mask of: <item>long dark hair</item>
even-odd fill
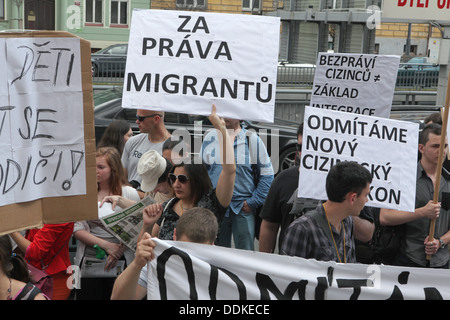
[[[9,236],[5,235],[0,237],[0,267],[5,275],[9,277],[26,283],[31,281],[30,274],[26,263],[24,259],[19,255],[13,254],[11,242]]]
[[[201,198],[201,197],[209,191],[213,187],[206,167],[204,163],[199,163],[198,159],[194,157],[184,159],[180,162],[174,165],[169,173],[173,173],[176,168],[181,167],[185,169],[188,176],[191,187],[191,191],[193,199],[196,205]],[[172,189],[173,192],[172,184],[169,184]]]
[[[120,155],[122,155],[123,149],[125,144],[124,135],[130,130],[131,126],[127,121],[123,120],[113,120],[110,124],[105,131],[102,137],[97,146],[97,148],[104,147],[114,147],[118,150]]]

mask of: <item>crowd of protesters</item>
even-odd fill
[[[189,155],[187,142],[171,135],[164,125],[164,112],[138,110],[136,119],[141,134],[131,137],[129,126],[112,123],[97,149],[96,157],[99,210],[106,203],[110,203],[113,211],[123,209],[150,195],[156,202],[143,210],[143,225],[135,252],[121,243],[97,220],[52,225],[0,237],[0,300],[33,299],[65,300],[69,297],[80,300],[123,299],[142,299],[145,295],[145,265],[153,258],[154,238],[204,243],[249,250],[343,263],[380,263],[417,267],[449,268],[450,218],[450,174],[444,165],[440,179],[440,195],[437,204],[432,201],[438,166],[442,124],[439,117],[429,117],[420,133],[418,149],[416,211],[409,212],[372,208],[367,205],[372,177],[369,171],[355,162],[341,162],[332,167],[327,176],[326,188],[327,199],[302,199],[297,196],[304,126],[299,125],[297,135],[296,165],[275,175],[266,148],[257,134],[248,132],[241,124],[240,120],[219,118],[214,105],[209,119],[216,130],[205,136],[198,160]],[[101,253],[105,256],[104,277],[82,277],[81,288],[71,291],[66,284],[73,263],[80,268]],[[54,282],[51,295],[40,291],[26,269],[31,265],[46,272]],[[74,261],[70,260],[68,243],[73,236],[77,241],[77,252]],[[121,264],[124,271],[118,278],[109,276],[108,272]],[[430,218],[437,222],[434,238],[428,239]],[[391,242],[391,248],[383,247],[385,238]]]

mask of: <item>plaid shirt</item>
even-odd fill
[[[321,261],[333,261],[340,262],[332,239],[330,235],[330,231],[323,206],[322,204],[319,204],[316,209],[309,212],[294,221],[287,230],[282,244],[281,253],[285,255],[302,257],[308,259],[312,258]],[[345,250],[347,263],[356,263],[355,244],[353,236],[353,221],[351,217],[348,217],[342,221],[345,232],[338,233],[334,227],[332,226],[334,240],[339,251],[339,255],[343,264],[344,260],[344,233],[345,235]]]

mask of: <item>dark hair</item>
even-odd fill
[[[162,151],[168,150],[172,150],[178,145],[180,145],[179,156],[182,157],[185,155],[182,153],[189,150],[189,144],[180,136],[172,136],[166,140],[163,144]]]
[[[435,112],[431,114],[424,119],[424,123],[427,124],[431,121],[431,123],[436,123],[442,125],[442,117],[440,112]]]
[[[434,123],[430,123],[423,128],[419,136],[419,144],[425,145],[428,142],[430,133],[436,135],[441,135],[442,127],[440,124]]]
[[[297,137],[299,136],[303,136],[303,123],[302,123],[298,126],[297,133]]]
[[[24,259],[19,255],[13,254],[11,242],[9,236],[5,235],[0,237],[0,268],[2,268],[3,273],[12,278],[16,280],[21,281],[26,283],[31,281],[30,274],[26,263]]]
[[[98,148],[103,147],[114,147],[118,150],[121,155],[125,144],[124,136],[131,128],[130,124],[124,120],[113,120],[109,125],[102,136],[101,140],[99,141],[97,146]]]
[[[369,171],[358,163],[351,161],[342,161],[344,162],[339,162],[332,167],[329,172],[326,179],[326,191],[329,200],[336,202],[343,202],[348,192],[355,192],[359,196],[367,186],[367,184],[372,182],[372,177]]]
[[[216,217],[212,211],[206,208],[195,207],[190,209],[183,213],[179,219],[176,226],[176,234],[178,239],[184,235],[192,242],[199,243],[214,243],[218,233],[218,222]]]
[[[163,182],[167,182],[168,178],[168,174],[169,174],[171,170],[173,165],[172,164],[168,159],[164,158],[166,161],[166,168],[164,172],[162,174],[158,179],[158,184]]]
[[[204,163],[198,163],[199,161],[196,157],[192,156],[184,159],[180,162],[174,165],[171,170],[170,173],[174,172],[177,167],[183,167],[186,171],[191,186],[191,190],[193,197],[194,203],[197,204],[201,197],[209,191],[213,187],[206,167]]]

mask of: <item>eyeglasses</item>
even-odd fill
[[[183,184],[187,183],[187,182],[189,179],[186,175],[182,174],[178,175],[178,176],[172,173],[171,172],[168,176],[168,178],[171,184],[176,183],[174,182],[178,179],[179,182]]]
[[[296,150],[299,152],[303,151],[302,150],[302,144],[298,143],[296,145]]]
[[[152,114],[154,115],[142,116],[136,115],[136,119],[140,122],[144,121],[147,118],[149,118],[157,116],[162,117],[162,115],[160,114]]]

